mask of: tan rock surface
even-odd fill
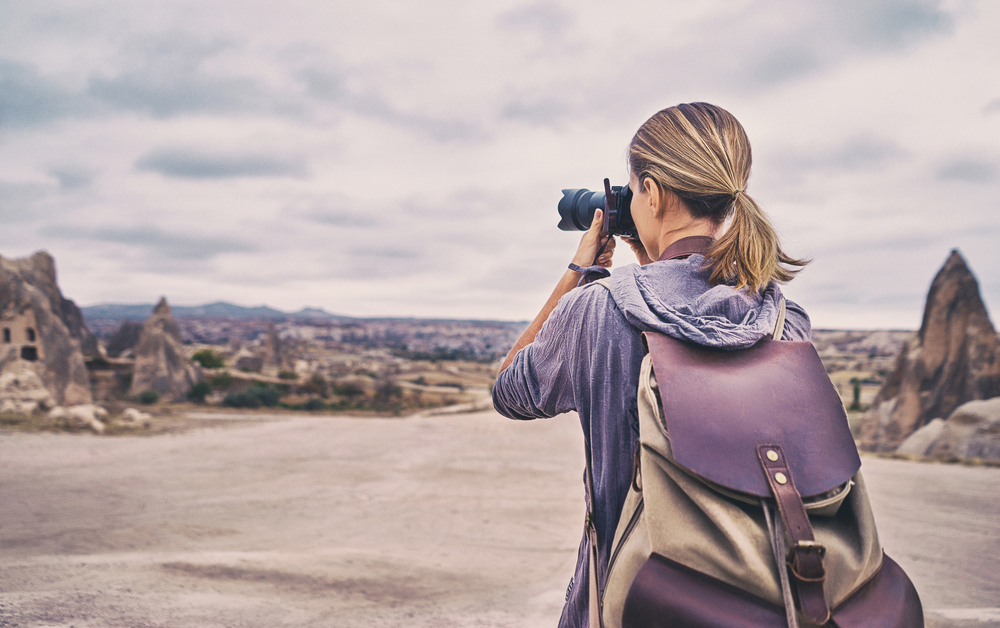
[[[35,334],[36,361],[22,359],[19,338],[11,338],[12,342],[0,344],[0,372],[19,372],[29,368],[37,375],[57,403],[70,405],[92,403],[92,398],[83,353],[97,354],[96,340],[86,327],[79,310],[73,302],[63,297],[57,284],[54,258],[46,252],[40,251],[27,258],[19,259],[0,258],[0,316],[9,322],[3,326],[24,326],[18,324],[28,320]]]
[[[926,455],[936,457],[955,457],[965,459],[976,458],[986,460],[1000,460],[1000,397],[982,401],[972,401],[962,405],[952,413],[944,423],[941,433],[935,438],[933,443],[926,451]]]
[[[978,283],[958,251],[954,249],[944,265],[935,277],[929,291],[920,331],[907,344],[899,356],[894,372],[890,374],[862,421],[859,443],[864,450],[893,452],[909,435],[936,418],[945,418],[964,402],[1000,396],[1000,344],[979,293]]]
[[[134,346],[135,363],[130,394],[136,395],[146,390],[156,390],[166,401],[184,401],[193,384],[197,382],[197,375],[184,352],[182,339],[165,298],[161,298],[151,315],[145,322],[138,343]]]

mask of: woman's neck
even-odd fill
[[[660,234],[656,241],[657,250],[648,252],[652,260],[657,260],[669,246],[680,239],[692,236],[706,236],[714,238],[719,226],[707,218],[695,219],[691,218],[680,224],[671,224],[667,221],[662,222]]]

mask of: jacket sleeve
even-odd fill
[[[509,418],[522,420],[552,417],[567,411],[576,410],[573,370],[577,360],[578,341],[581,330],[581,309],[576,304],[584,290],[577,288],[563,297],[544,324],[533,342],[519,351],[510,366],[499,374],[493,388],[492,398],[496,411]]]

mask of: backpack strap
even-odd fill
[[[780,297],[778,317],[772,333],[772,340],[782,340],[783,332],[786,314],[786,301],[784,297]]]
[[[594,519],[594,488],[590,452],[588,448],[585,458],[585,475],[587,512],[585,524],[590,546],[589,558],[588,583],[589,627],[594,628],[603,628],[603,617],[601,599],[601,589],[598,582],[598,541]],[[604,277],[586,284],[599,284],[610,292],[610,277]]]
[[[826,575],[823,563],[825,547],[816,542],[811,524],[803,504],[802,498],[793,480],[791,472],[779,445],[758,445],[757,450],[758,458],[776,501],[778,513],[784,528],[791,542],[786,559],[791,576],[796,582],[796,591],[800,608],[805,616],[814,624],[823,625],[831,618],[823,587]]]

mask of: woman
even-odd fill
[[[601,235],[601,211],[597,212],[570,265],[545,305],[509,353],[494,386],[493,399],[497,411],[513,419],[542,418],[573,410],[579,412],[593,484],[591,519],[597,552],[597,587],[602,591],[609,554],[629,483],[639,435],[636,392],[643,352],[640,335],[645,331],[659,332],[705,346],[727,349],[745,349],[771,333],[778,319],[781,295],[778,284],[789,281],[806,262],[785,255],[766,216],[745,190],[751,167],[751,148],[741,124],[727,111],[703,102],[668,107],[645,122],[633,137],[628,150],[632,216],[640,238],[629,242],[641,263],[616,270],[609,283],[589,281],[609,274],[614,243]],[[588,626],[588,574],[591,543],[585,531],[559,627]],[[802,307],[788,301],[783,336],[787,340],[809,340],[811,323]]]

